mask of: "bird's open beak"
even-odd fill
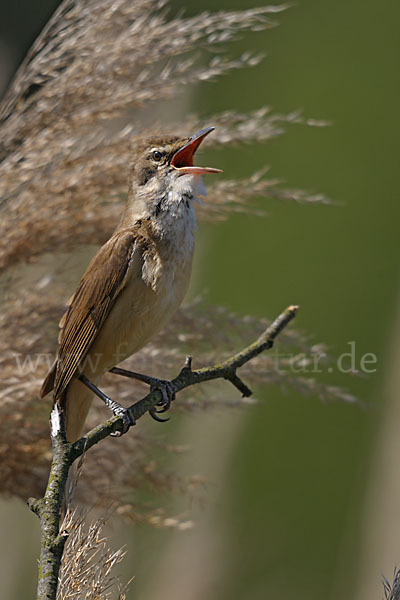
[[[223,172],[219,169],[208,167],[201,167],[193,166],[193,157],[195,152],[203,140],[209,133],[215,129],[214,127],[208,127],[198,132],[192,136],[187,143],[174,154],[170,163],[173,168],[179,171],[180,174],[187,174],[198,175],[212,173],[218,173]]]

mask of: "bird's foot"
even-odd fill
[[[115,367],[109,370],[115,374],[125,377],[135,379],[143,382],[150,386],[150,393],[158,390],[162,395],[162,399],[158,402],[156,407],[149,409],[150,416],[155,420],[159,422],[164,422],[170,420],[159,417],[158,414],[165,412],[170,408],[171,402],[175,399],[176,391],[173,385],[170,381],[160,379],[146,375],[120,368],[121,367]]]
[[[174,401],[176,396],[176,391],[174,385],[170,381],[157,379],[158,378],[148,378],[152,380],[149,381],[150,387],[150,393],[158,391],[162,394],[162,399],[158,402],[156,406],[149,410],[150,416],[155,420],[159,422],[165,422],[169,420],[169,418],[165,418],[158,417],[159,413],[163,413],[169,410],[172,401]]]
[[[120,437],[128,431],[130,427],[136,424],[135,419],[128,408],[123,407],[122,405],[115,401],[111,401],[110,405],[108,406],[115,416],[121,418],[122,422],[122,428],[110,434],[111,436],[116,437]]]

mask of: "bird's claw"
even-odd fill
[[[158,416],[158,414],[159,412],[163,412],[165,411],[156,411],[158,410],[154,407],[148,410],[150,415],[155,421],[160,422],[165,422],[169,421],[169,418],[162,418]]]
[[[136,424],[135,420],[129,409],[119,406],[113,409],[114,415],[119,417],[122,421],[122,425],[121,429],[114,432],[109,435],[116,437],[120,437],[128,431],[130,427]]]
[[[163,413],[169,410],[172,401],[174,401],[176,396],[176,392],[175,388],[171,382],[165,380],[153,379],[150,385],[150,393],[158,391],[162,394],[162,398],[157,404],[158,409],[155,407],[149,410],[149,413],[152,418],[158,422],[165,422],[169,420],[169,418],[164,419],[158,416],[159,413]]]

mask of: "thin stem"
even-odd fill
[[[38,600],[55,600],[57,591],[58,577],[64,546],[68,536],[66,532],[60,534],[59,524],[64,491],[70,467],[73,461],[71,453],[72,445],[66,439],[64,413],[56,404],[53,409],[51,416],[51,436],[53,451],[53,456],[48,483],[44,497],[39,500],[29,499],[28,504],[33,512],[39,516],[41,527],[41,544],[37,596]]]

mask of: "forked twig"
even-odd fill
[[[39,564],[38,600],[56,600],[59,571],[65,543],[68,537],[68,532],[59,530],[59,517],[69,470],[74,461],[94,445],[111,434],[122,430],[123,424],[121,417],[114,417],[94,428],[84,436],[72,444],[66,440],[65,423],[63,410],[56,404],[51,414],[51,435],[53,450],[53,458],[47,487],[44,497],[38,500],[30,498],[28,504],[33,512],[38,515],[41,525],[41,548]],[[245,396],[251,396],[251,391],[236,373],[238,369],[263,351],[272,348],[275,339],[296,315],[298,306],[290,306],[277,317],[258,339],[241,351],[219,364],[209,367],[193,370],[191,357],[187,358],[183,367],[177,376],[170,382],[176,393],[190,386],[215,379],[227,379]],[[154,390],[132,405],[129,410],[135,421],[156,407],[162,399],[160,390]]]

